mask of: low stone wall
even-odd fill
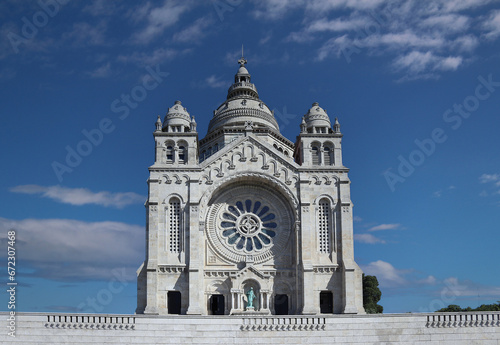
[[[500,345],[500,312],[466,313],[400,314],[368,315],[290,316],[261,317],[207,316],[171,316],[62,314],[24,313],[15,314],[15,337],[9,336],[10,315],[6,312],[0,315],[7,327],[1,327],[0,344],[142,344],[331,344],[454,344],[483,344]]]

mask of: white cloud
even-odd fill
[[[431,16],[423,20],[419,24],[420,26],[427,29],[439,29],[440,31],[444,31],[444,33],[452,33],[465,31],[469,28],[470,24],[470,18],[466,16],[462,15],[454,14],[445,14],[441,15]]]
[[[107,25],[105,21],[100,21],[97,25],[93,25],[89,23],[83,22],[74,23],[71,31],[64,33],[62,37],[64,44],[70,44],[74,46],[95,46],[109,44],[109,40],[106,39],[105,34],[107,30]]]
[[[394,224],[381,224],[370,228],[368,231],[376,231],[387,230],[391,230],[400,229],[401,225],[402,224],[396,223]]]
[[[468,34],[470,35],[459,36],[454,40],[450,42],[450,48],[455,49],[460,52],[471,52],[477,48],[479,44],[479,39],[473,35]]]
[[[381,287],[392,288],[396,288],[409,287],[435,285],[439,283],[435,277],[431,275],[421,278],[420,279],[413,269],[397,269],[391,264],[381,260],[379,260],[362,267],[365,274],[376,276],[379,282]]]
[[[314,40],[323,40],[315,58],[320,61],[328,57],[345,58],[347,62],[360,53],[368,55],[387,55],[393,57],[392,72],[405,75],[398,80],[403,81],[419,79],[438,79],[441,74],[457,70],[473,59],[472,55],[481,42],[477,30],[477,23],[483,21],[482,27],[485,38],[492,39],[500,38],[500,10],[491,11],[486,19],[479,14],[478,8],[493,2],[493,0],[465,0],[453,1],[443,0],[421,1],[371,1],[367,0],[349,1],[345,0],[285,1],[274,0],[269,2],[257,1],[257,7],[261,12],[261,17],[270,18],[283,17],[288,14],[303,11],[302,26],[300,30],[289,33],[285,40],[300,43],[309,43]]]
[[[253,16],[258,19],[262,19],[271,20],[278,19],[284,16],[290,10],[302,7],[306,2],[303,0],[255,0],[256,5],[257,9],[252,12]]]
[[[479,178],[480,183],[484,184],[487,183],[492,183],[490,184],[495,187],[492,188],[500,188],[500,174],[496,173],[492,174],[482,174]],[[489,195],[489,193],[484,190],[479,195],[484,197]],[[500,194],[500,189],[497,190],[491,193],[491,195]]]
[[[306,31],[311,33],[328,31],[333,32],[337,32],[353,30],[362,27],[366,24],[366,21],[361,18],[350,18],[346,20],[341,19],[337,19],[328,20],[324,18],[312,22],[306,29]]]
[[[429,51],[425,53],[414,51],[410,53],[403,56],[399,56],[394,62],[393,64],[398,70],[402,70],[407,69],[413,73],[417,73],[425,71],[434,59],[434,55]]]
[[[488,286],[476,283],[469,280],[460,280],[455,277],[450,277],[443,281],[444,285],[448,287],[452,292],[456,296],[464,297],[469,296],[474,296],[474,297],[479,295],[484,298],[489,297],[497,298],[500,294],[500,287],[494,286]]]
[[[105,78],[109,77],[112,73],[111,68],[111,66],[109,62],[105,64],[92,71],[87,73],[91,78]]]
[[[404,32],[389,33],[378,35],[368,35],[362,40],[357,43],[361,46],[368,47],[375,47],[385,46],[391,49],[396,49],[396,50],[408,48],[438,48],[444,46],[445,42],[444,38],[437,35],[419,34],[409,30],[402,31]]]
[[[496,10],[491,12],[490,15],[487,20],[483,23],[483,28],[488,31],[487,32],[484,36],[489,40],[493,40],[499,37],[500,35],[500,10]]]
[[[133,11],[131,16],[133,21],[140,22],[145,21],[146,23],[145,27],[141,30],[133,35],[131,39],[133,43],[142,44],[147,44],[153,39],[162,34],[166,28],[171,26],[178,22],[182,14],[188,10],[188,4],[184,2],[185,3],[174,1],[164,1],[162,6],[152,8],[151,3],[147,2],[144,6]]]
[[[140,265],[144,258],[144,230],[142,226],[133,225],[117,222],[85,222],[76,220],[60,219],[36,219],[14,220],[0,218],[0,240],[2,247],[6,247],[7,237],[7,231],[14,229],[16,233],[16,247],[18,252],[23,254],[19,256],[25,269],[35,269],[30,275],[57,280],[67,280],[110,279],[112,269],[127,268],[127,272],[133,273]],[[131,273],[127,280],[135,280]]]
[[[354,216],[353,219],[354,222],[361,222],[362,220],[362,218],[358,216]]]
[[[325,13],[323,12],[334,10],[346,8],[355,10],[359,10],[363,11],[375,9],[385,2],[387,0],[318,0],[314,1],[307,1],[306,4],[307,4],[306,9],[315,13]]]
[[[383,240],[378,238],[371,234],[354,234],[354,240],[359,242],[362,243],[372,244],[383,243],[381,244],[387,243]]]
[[[497,1],[498,0],[455,0],[451,1],[447,0],[435,0],[436,5],[443,9],[443,11],[448,12],[455,12],[469,10]]]
[[[404,275],[410,271],[406,270],[399,270],[397,269],[389,263],[381,260],[373,262],[363,268],[364,273],[370,275],[376,276],[379,282],[381,287],[390,287],[407,285],[408,283]]]
[[[146,200],[144,196],[132,192],[120,193],[114,193],[106,191],[94,192],[84,188],[69,188],[56,185],[57,186],[47,186],[49,187],[34,185],[20,185],[10,189],[10,192],[26,194],[39,194],[43,197],[49,198],[62,203],[81,206],[80,205],[94,204],[109,207],[121,208],[133,204],[142,203]]]
[[[422,277],[420,274],[413,269],[398,269],[391,264],[382,260],[378,260],[362,267],[363,272],[367,275],[372,275],[376,276],[384,295],[398,294],[419,293],[424,292],[430,296],[436,296],[431,301],[428,308],[419,308],[419,312],[432,312],[438,309],[454,302],[457,298],[464,297],[474,297],[479,295],[483,298],[497,298],[500,294],[500,287],[496,286],[488,286],[476,283],[469,280],[460,280],[455,277],[450,277],[441,280],[432,275]]]
[[[324,14],[334,10],[341,10],[345,9],[362,11],[373,10],[377,8],[387,0],[317,0],[313,1],[303,0],[255,0],[254,2],[256,5],[257,9],[253,11],[254,18],[270,20],[278,19],[283,17],[290,12],[297,9],[302,9],[306,12],[308,16],[313,16],[324,15]]]
[[[480,183],[486,183],[500,181],[500,174],[484,174],[479,177]]]
[[[439,189],[441,190],[436,191],[433,193],[433,197],[438,198],[442,196],[444,192],[445,193],[449,193],[448,192],[456,189],[456,187],[452,185],[451,185],[444,189],[445,190]]]
[[[347,35],[343,35],[338,37],[332,38],[326,42],[319,48],[318,53],[317,60],[321,61],[328,57],[328,56],[333,55],[339,58],[344,52],[349,52],[353,49],[360,52],[360,47],[355,45],[355,43]],[[293,39],[290,37],[289,35],[289,39]]]
[[[417,283],[421,285],[435,285],[437,283],[437,279],[434,276],[430,275],[429,276],[423,279],[418,280]]]
[[[452,56],[448,57],[438,58],[435,65],[432,69],[445,71],[448,70],[455,70],[461,65],[463,61],[463,57],[450,57]]]
[[[259,44],[262,45],[267,43],[272,37],[272,33],[268,33],[268,34],[259,40]]]
[[[205,79],[205,81],[206,85],[211,88],[216,88],[227,87],[228,85],[227,81],[223,80],[220,78],[214,75],[212,75]]]
[[[108,0],[94,0],[92,3],[84,7],[82,11],[90,14],[94,16],[104,16],[111,15],[117,12],[117,4]]]
[[[185,29],[181,31],[174,34],[173,39],[180,42],[192,42],[197,41],[204,37],[207,33],[207,28],[211,25],[213,21],[209,18],[201,17],[195,21],[192,25]]]
[[[450,56],[449,57],[435,56],[432,52],[428,51],[424,53],[419,51],[413,51],[405,55],[400,56],[392,63],[396,70],[402,71],[406,70],[412,75],[416,75],[423,74],[435,71],[440,71],[455,70],[463,63],[463,58],[458,56],[454,57]]]

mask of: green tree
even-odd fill
[[[448,305],[450,306],[441,309],[436,312],[461,312],[466,310],[462,309],[459,305]]]
[[[376,304],[380,301],[382,294],[378,286],[379,284],[377,279],[375,276],[365,275],[363,273],[363,305],[367,314],[383,313],[383,306]]]
[[[496,304],[492,304],[486,305],[484,304],[474,309],[470,308],[472,307],[462,308],[457,305],[450,305],[447,307],[438,310],[435,312],[459,312],[480,311],[500,311],[500,300],[499,302],[498,300]]]

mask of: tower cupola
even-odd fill
[[[169,108],[164,120],[163,125],[163,132],[189,132],[191,125],[191,119],[190,115],[185,107],[183,107],[181,101],[175,101],[175,104],[170,108]]]
[[[307,127],[309,133],[331,133],[331,123],[329,117],[324,109],[320,107],[318,102],[313,102],[312,106],[304,116]]]

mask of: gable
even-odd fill
[[[292,158],[286,158],[278,151],[266,142],[261,142],[251,135],[247,137],[244,137],[229,144],[206,160],[200,164],[203,171],[202,180],[210,184],[215,179],[230,175],[236,172],[258,172],[273,176],[288,185],[292,184],[293,180],[298,181],[298,171],[299,165],[294,162]]]

